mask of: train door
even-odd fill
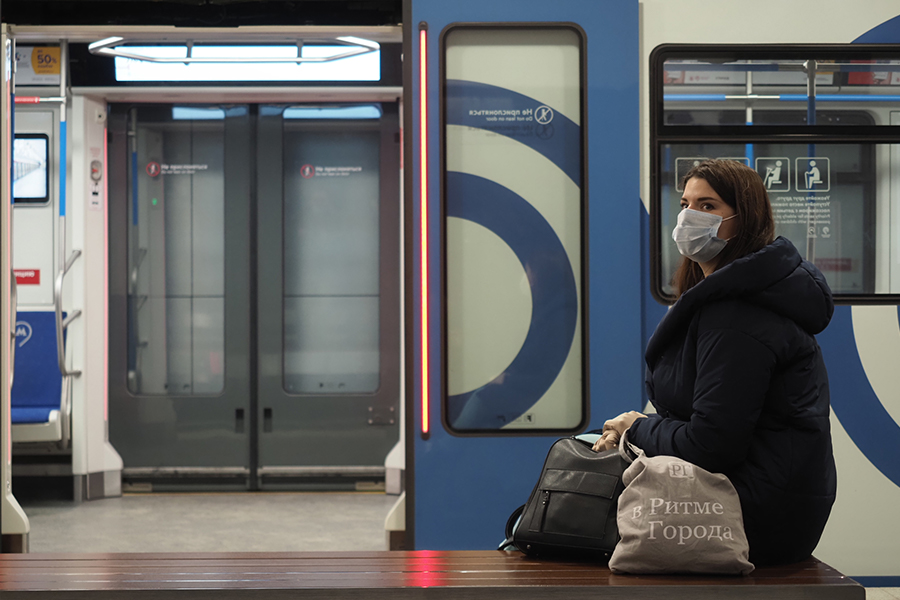
[[[257,338],[259,443],[258,448],[259,482],[266,487],[315,479],[318,474],[367,480],[382,478],[385,456],[398,440],[399,426],[399,140],[396,104],[260,108],[258,133],[257,258],[258,313]]]
[[[111,313],[110,438],[123,456],[126,480],[154,485],[197,483],[256,488],[298,484],[380,479],[385,455],[397,441],[398,363],[398,163],[396,107],[378,104],[359,107],[212,106],[160,105],[112,107],[111,138],[121,174],[111,194]]]
[[[528,498],[550,444],[560,436],[578,433],[641,404],[641,245],[638,209],[638,2],[627,0],[592,3],[589,11],[579,0],[505,2],[406,0],[404,18],[407,114],[406,190],[411,252],[408,373],[406,543],[412,549],[468,549],[497,547],[508,515]]]

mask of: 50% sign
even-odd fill
[[[32,68],[36,74],[48,75],[60,73],[60,51],[59,47],[34,47],[31,58]]]

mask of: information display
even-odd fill
[[[13,194],[15,202],[43,203],[49,201],[49,140],[47,136],[42,134],[17,134],[14,139]]]
[[[585,419],[583,284],[584,195],[582,177],[584,167],[582,31],[569,26],[523,26],[453,26],[443,32],[442,107],[444,143],[443,181],[445,232],[445,325],[446,329],[444,419],[451,431],[481,433],[505,430],[574,430]]]

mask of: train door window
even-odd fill
[[[651,248],[652,291],[659,301],[672,302],[676,296],[670,282],[681,258],[670,236],[677,219],[685,172],[703,160],[713,158],[737,160],[756,170],[768,191],[778,234],[787,238],[825,274],[838,302],[886,302],[900,294],[900,262],[897,251],[900,223],[890,218],[900,205],[895,190],[900,173],[896,159],[896,143],[900,141],[900,120],[893,116],[900,110],[900,52],[854,46],[666,46],[657,47],[651,59]]]
[[[900,227],[898,223],[900,215],[900,181],[900,143],[889,146],[887,161],[893,174],[890,179],[891,215],[895,215],[893,220],[882,216],[880,227],[885,228]],[[900,281],[900,235],[890,236],[890,246],[888,250],[889,256],[897,257],[896,261],[888,261],[889,272],[886,277],[888,281]],[[891,111],[891,125],[900,127],[900,110]]]
[[[577,430],[586,420],[585,269],[584,98],[583,32],[575,26],[545,25],[504,26],[455,25],[441,33],[443,150],[442,169],[444,253],[444,324],[446,335],[443,405],[444,425],[454,433],[487,434]]]
[[[225,115],[223,109],[193,107],[188,111],[179,107],[142,107],[131,109],[133,147],[131,152],[128,255],[129,273],[129,391],[140,395],[213,395],[221,392],[224,384],[224,279],[224,203]]]
[[[776,227],[775,233],[791,240],[805,258],[814,262],[825,275],[834,293],[871,294],[875,292],[875,237],[863,233],[875,229],[876,183],[874,176],[876,148],[868,144],[717,144],[700,144],[668,144],[661,147],[660,170],[660,214],[661,230],[671,232],[676,224],[683,190],[680,178],[693,166],[707,158],[733,158],[758,170],[768,190]],[[674,274],[681,258],[670,236],[665,236],[661,248],[663,273]],[[674,294],[668,282],[663,284],[664,293]],[[813,182],[818,169],[819,182]]]
[[[378,389],[380,368],[379,343],[379,282],[380,129],[378,120],[354,119],[350,129],[338,122],[307,119],[288,113],[284,121],[284,255],[284,352],[283,387],[287,393],[372,393]]]

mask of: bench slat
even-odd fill
[[[612,575],[605,566],[590,563],[530,559],[520,554],[488,551],[419,552],[247,553],[64,554],[0,555],[0,594],[5,600],[40,599],[120,598],[123,591],[141,591],[141,598],[184,600],[195,598],[269,598],[359,598],[360,590],[366,590],[366,598],[418,599],[423,597],[450,596],[464,600],[595,600],[602,597],[641,599],[785,598],[789,600],[865,600],[865,588],[814,558],[795,565],[758,569],[746,577],[650,576]]]

